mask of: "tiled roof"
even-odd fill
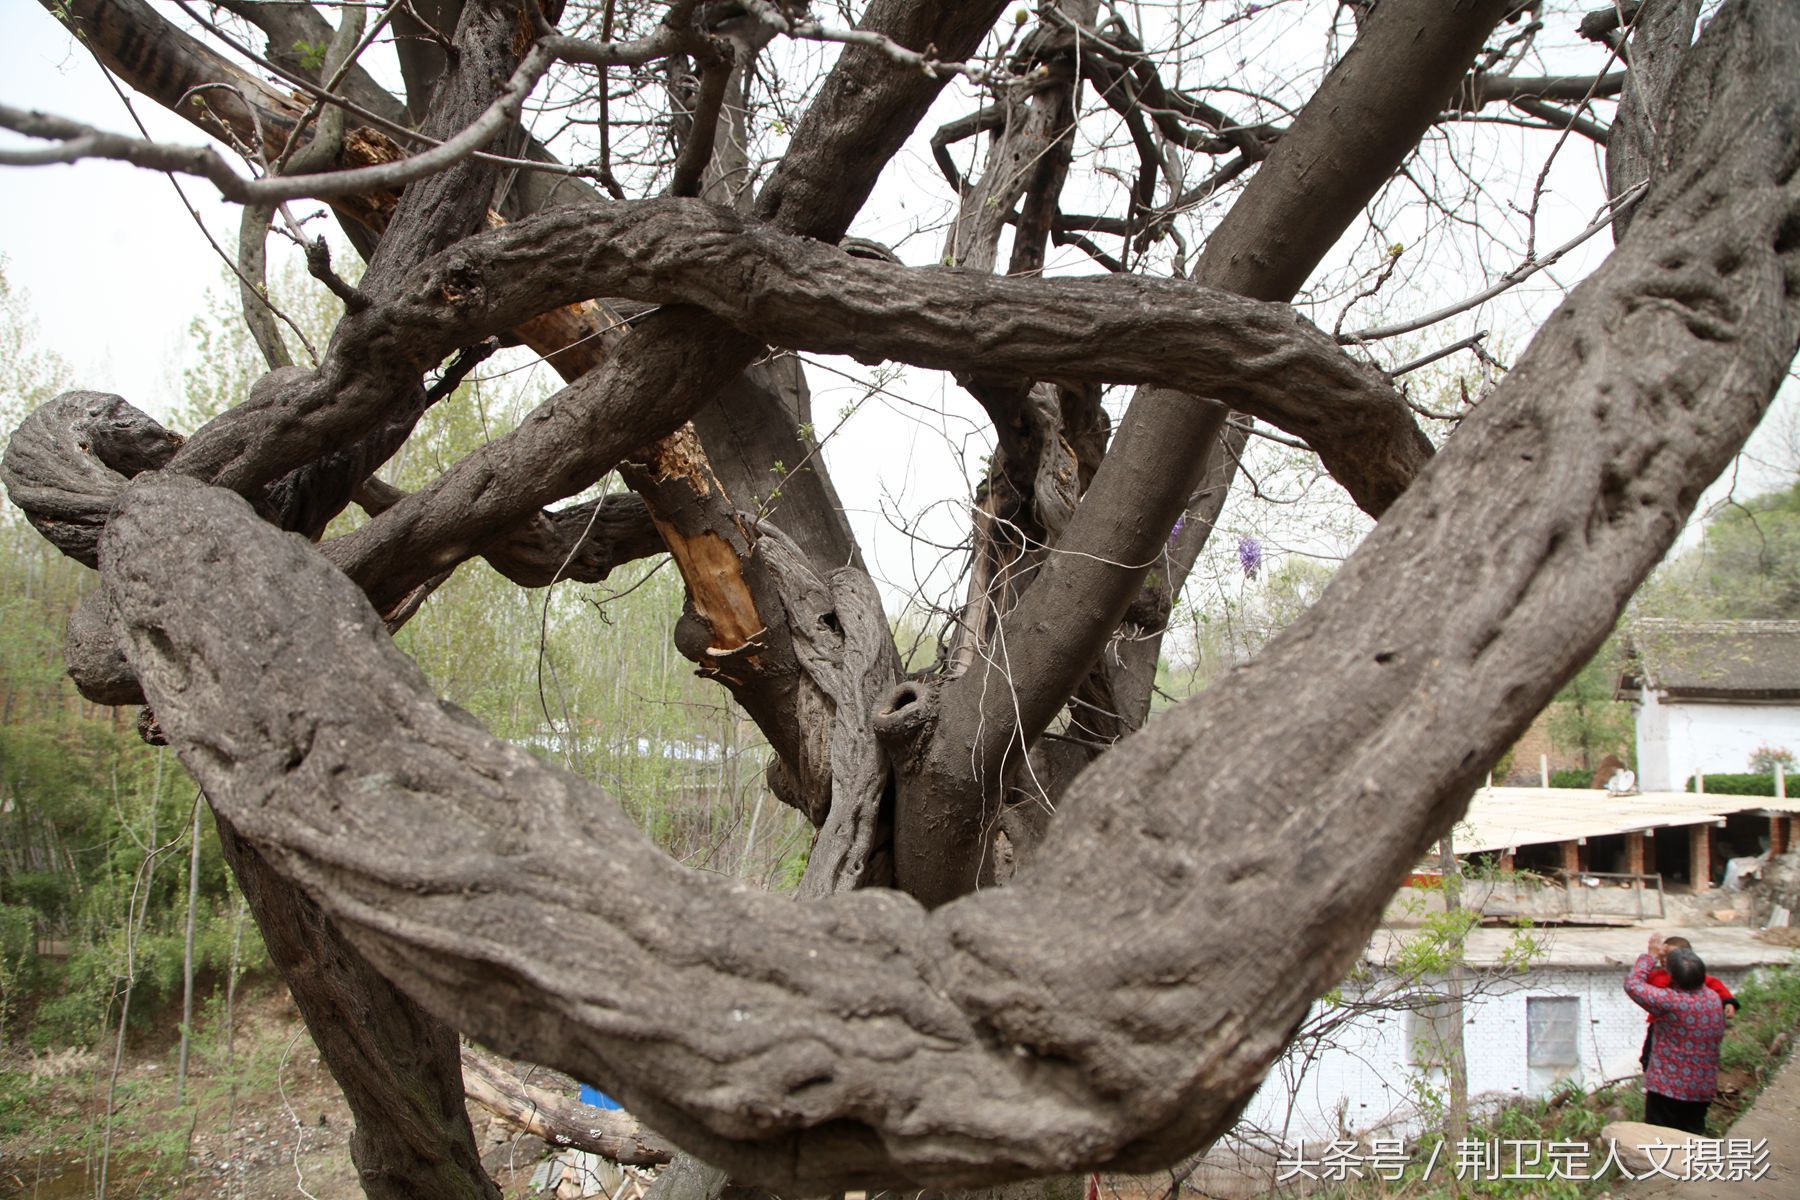
[[[1707,699],[1800,699],[1800,621],[1686,621],[1666,619],[1641,619],[1630,624],[1626,640],[1632,663],[1619,680],[1618,694],[1633,698],[1646,683],[1653,689],[1674,696]]]

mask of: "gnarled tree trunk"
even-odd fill
[[[1510,2],[1384,0],[1314,98],[1284,130],[1235,122],[1175,88],[1091,5],[1047,5],[1008,69],[1022,90],[967,125],[997,136],[986,170],[966,191],[951,256],[982,267],[912,268],[836,248],[878,175],[987,31],[1003,5],[875,1],[858,32],[813,27],[803,5],[677,5],[632,43],[559,38],[536,5],[471,0],[457,12],[454,54],[407,53],[405,110],[444,140],[502,110],[493,152],[545,158],[494,100],[545,56],[634,67],[679,54],[698,76],[662,197],[624,201],[501,186],[509,166],[474,155],[392,194],[338,200],[373,256],[319,365],[271,370],[242,405],[181,441],[108,395],[72,394],[27,421],[3,462],[8,490],[47,538],[100,569],[103,588],[71,621],[71,661],[85,692],[115,703],[142,697],[219,814],[235,869],[358,1120],[356,1154],[371,1195],[491,1195],[463,1115],[454,1031],[605,1085],[684,1156],[662,1193],[976,1187],[1173,1162],[1226,1130],[1313,999],[1340,979],[1406,868],[1458,817],[1483,771],[1593,649],[1768,402],[1800,339],[1800,15],[1780,0],[1733,0],[1692,48],[1661,34],[1648,190],[1615,254],[1552,317],[1513,371],[1435,456],[1394,384],[1285,304],[1442,112],[1518,91],[1487,80],[1451,99]],[[821,827],[800,903],[685,870],[656,853],[607,794],[488,734],[433,691],[388,635],[456,565],[480,555],[531,587],[664,547],[689,588],[677,643],[757,719],[775,751],[774,791]],[[819,461],[771,515],[765,475],[808,435],[804,395],[767,347],[897,359],[958,374],[1004,429],[979,515],[981,569],[952,661],[903,680],[881,606]],[[1140,731],[1167,604],[1215,516],[1244,435],[1230,408],[1302,438],[1378,525],[1313,609],[1255,660]],[[1168,226],[1153,202],[1175,147],[1232,158],[1217,177],[1260,167],[1185,279],[1040,279],[1044,238],[1112,227],[1059,209],[1079,79],[1099,82],[1141,160],[1121,228],[1131,247]],[[488,336],[518,337],[546,355],[568,382],[530,417],[410,496],[370,480],[440,392],[423,375]],[[294,102],[172,34],[139,0],[76,0],[67,8],[103,58],[174,106],[214,73],[234,81],[197,121],[245,142],[299,126]],[[848,42],[754,203],[719,205],[691,195],[752,164],[715,139],[746,90],[743,55],[774,33]],[[1057,813],[1008,887],[981,890],[1003,804],[1072,698],[1085,736],[1052,767]],[[546,512],[619,466],[637,498]],[[1143,387],[1106,447],[1098,386]],[[375,515],[357,534],[313,544],[353,495]],[[612,320],[623,301],[662,306],[625,330]],[[1009,223],[1018,276],[990,274]],[[346,117],[344,157],[376,144]],[[68,154],[116,143],[67,136]]]

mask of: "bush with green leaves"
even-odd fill
[[[1774,774],[1729,773],[1729,774],[1704,774],[1704,789],[1708,794],[1731,795],[1776,796],[1776,782]],[[1685,790],[1690,793],[1698,791],[1696,778],[1690,776],[1686,782]]]

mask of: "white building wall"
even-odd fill
[[[1692,773],[1741,773],[1748,770],[1750,756],[1762,746],[1800,751],[1800,705],[1670,702],[1647,690],[1637,713],[1637,741],[1640,787],[1646,790],[1682,790]]]
[[[1655,691],[1646,688],[1641,692],[1636,714],[1636,741],[1638,786],[1645,791],[1672,791],[1671,745],[1668,711]]]
[[[1422,1078],[1441,1093],[1443,1073],[1411,1065],[1405,1012],[1389,1011],[1361,1015],[1333,1035],[1328,1045],[1310,1047],[1297,1043],[1275,1067],[1247,1108],[1239,1133],[1254,1140],[1260,1135],[1288,1141],[1319,1141],[1382,1127],[1408,1132],[1416,1124],[1418,1083]],[[1573,997],[1579,1000],[1579,1064],[1566,1077],[1589,1088],[1636,1075],[1646,1026],[1645,1015],[1624,993],[1625,965],[1592,969],[1539,969],[1507,982],[1487,983],[1465,1005],[1464,1041],[1471,1101],[1478,1105],[1548,1094],[1557,1082],[1551,1072],[1527,1065],[1527,999],[1534,997]],[[1721,976],[1735,990],[1743,972]]]

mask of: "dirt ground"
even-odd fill
[[[130,1045],[116,1089],[104,1195],[117,1200],[364,1200],[347,1148],[352,1122],[347,1106],[285,995],[269,991],[251,997],[240,1016],[227,1072],[218,1046],[193,1056],[186,1103],[175,1103],[175,1054],[173,1046]],[[98,1195],[111,1054],[66,1055],[40,1061],[43,1075],[29,1099],[34,1110],[25,1130],[0,1144],[0,1200],[71,1200]],[[487,1165],[509,1198],[526,1196],[531,1172],[548,1151],[539,1139],[521,1135],[475,1109],[476,1132]]]

